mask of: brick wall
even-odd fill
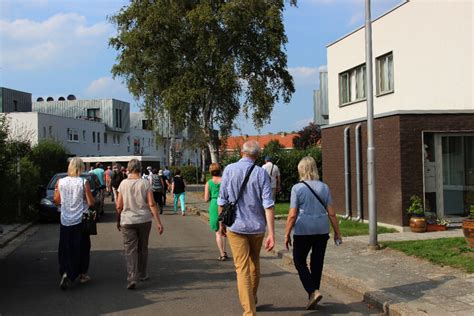
[[[396,225],[408,225],[408,219],[405,215],[405,211],[409,204],[409,197],[415,194],[421,196],[423,195],[423,156],[422,131],[457,132],[474,131],[474,114],[429,114],[411,115],[397,115],[375,119],[374,123],[376,166],[377,217],[380,222]],[[346,126],[350,127],[351,190],[351,204],[352,216],[356,217],[356,176],[355,153],[355,128],[357,123],[327,128],[322,130],[323,179],[330,187],[336,209],[339,214],[344,214],[345,210],[344,193],[344,161],[343,132]],[[364,121],[361,130],[363,209],[363,218],[368,220],[367,205],[367,193],[366,160],[367,146],[366,125]]]

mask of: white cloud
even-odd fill
[[[124,101],[128,101],[131,97],[125,85],[120,82],[109,77],[102,77],[92,81],[88,86],[85,91],[85,97],[90,98],[111,98],[120,99]]]
[[[294,67],[288,69],[291,74],[292,75],[295,82],[295,85],[299,86],[304,85],[316,86],[316,84],[318,80],[318,67]]]
[[[306,117],[308,118],[301,119],[295,122],[292,126],[294,129],[298,130],[302,129],[307,126],[309,125],[309,123],[313,122],[313,117]]]
[[[88,25],[85,17],[74,13],[63,14],[59,13],[43,21],[36,21],[28,19],[19,19],[11,21],[4,19],[0,19],[0,42],[2,42],[1,55],[1,66],[12,70],[21,69],[37,69],[74,63],[79,63],[84,56],[92,56],[97,49],[107,47],[107,39],[112,33],[112,27],[105,22]]]

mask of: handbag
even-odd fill
[[[235,220],[236,207],[237,203],[240,198],[247,183],[249,179],[250,175],[253,170],[255,166],[255,164],[250,167],[240,188],[237,199],[233,202],[228,202],[224,205],[222,207],[222,211],[219,215],[218,220],[227,226],[232,226]]]
[[[82,222],[83,226],[83,232],[84,234],[93,235],[97,235],[96,213],[96,211],[89,209],[83,214]]]
[[[97,235],[96,212],[96,211],[91,209],[87,209],[87,211],[83,213],[82,222],[82,230],[84,234],[93,235]],[[85,179],[84,181],[84,187],[83,185],[84,191],[84,199],[86,199],[85,194],[86,196],[85,187]]]

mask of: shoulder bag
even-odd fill
[[[223,206],[222,207],[222,211],[219,215],[218,220],[227,226],[232,226],[235,220],[236,205],[241,196],[246,185],[249,179],[249,177],[255,166],[255,164],[250,167],[240,188],[237,199],[233,202],[228,202]]]
[[[304,181],[300,181],[300,183],[302,183],[306,185],[312,193],[318,200],[324,208],[324,209],[327,213],[327,208],[325,203],[322,200],[316,193],[309,185],[309,184]]]
[[[82,221],[83,227],[82,226],[83,232],[84,234],[91,235],[97,235],[96,213],[96,211],[89,208],[88,208],[86,212],[83,213]],[[86,180],[84,178],[83,186],[84,194],[84,198],[87,204],[85,183]]]

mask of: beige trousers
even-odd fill
[[[145,277],[147,273],[148,244],[151,227],[152,222],[148,222],[144,223],[123,225],[121,229],[123,237],[126,262],[128,277],[127,275],[127,282],[137,282],[140,277]]]
[[[240,302],[243,309],[244,310],[243,315],[256,315],[256,299],[260,276],[260,252],[263,242],[264,234],[239,234],[228,231],[227,233],[229,244],[231,248],[237,275],[237,284]]]

